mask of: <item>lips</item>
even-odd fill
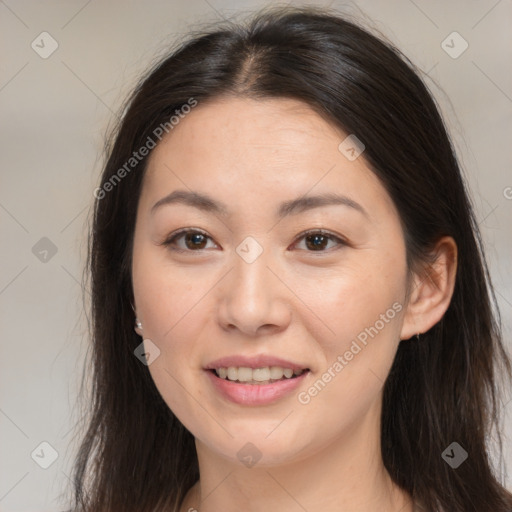
[[[243,356],[231,356],[218,359],[208,364],[204,369],[209,381],[215,390],[224,398],[239,405],[252,406],[264,406],[283,399],[299,387],[310,372],[309,368],[303,364],[277,357],[265,355],[258,355],[253,357]],[[252,376],[264,382],[241,382],[220,377],[218,373],[220,369],[229,373],[241,370],[245,373],[254,372]],[[278,380],[263,381],[264,375],[258,375],[259,368],[262,372],[270,371],[277,371],[277,367],[281,369],[282,378]],[[288,378],[282,375],[283,369],[287,370]],[[292,371],[294,375],[289,375]]]

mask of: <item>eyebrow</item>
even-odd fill
[[[291,200],[282,202],[279,206],[275,216],[281,219],[290,215],[295,215],[314,208],[333,205],[340,205],[348,207],[358,211],[368,218],[369,218],[367,211],[358,203],[349,197],[335,193],[327,193],[313,196],[304,196]],[[229,216],[229,211],[226,205],[204,194],[183,190],[176,190],[156,202],[149,211],[153,215],[157,209],[165,205],[176,204],[183,204],[194,207],[203,211],[216,214],[223,216]]]

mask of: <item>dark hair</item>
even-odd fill
[[[147,155],[130,168],[125,165],[137,150],[155,139],[155,132],[192,99],[201,104],[221,97],[290,98],[302,101],[349,134],[354,134],[367,146],[363,156],[396,205],[404,230],[409,270],[428,259],[435,242],[444,235],[452,236],[458,247],[458,268],[452,301],[443,318],[416,342],[401,342],[384,388],[381,424],[382,459],[393,480],[427,510],[511,512],[512,496],[500,483],[490,462],[487,444],[495,428],[500,450],[498,376],[511,376],[511,363],[502,344],[500,318],[484,256],[479,231],[450,139],[436,105],[415,68],[399,50],[331,10],[308,7],[268,9],[258,13],[245,24],[227,22],[187,40],[153,68],[135,89],[113,136],[95,205],[87,265],[90,270],[92,297],[92,383],[91,416],[74,465],[74,498],[76,510],[139,512],[161,509],[178,510],[186,492],[200,478],[194,439],[163,401],[146,367],[133,354],[141,340],[133,330],[131,263],[135,219]],[[467,461],[454,470],[440,456],[453,441],[458,443],[470,454]]]

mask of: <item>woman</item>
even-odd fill
[[[136,88],[115,133],[96,198],[89,259],[92,286],[93,376],[92,416],[75,467],[75,508],[88,511],[301,510],[503,512],[512,510],[512,497],[492,471],[486,441],[498,418],[497,372],[510,377],[511,369],[492,308],[493,296],[476,223],[452,146],[432,98],[412,66],[399,51],[331,11],[305,8],[269,10],[254,17],[246,27],[227,24],[187,41],[153,69]]]

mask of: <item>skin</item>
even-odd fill
[[[136,313],[143,327],[135,331],[158,346],[161,354],[147,367],[164,400],[195,438],[201,478],[186,496],[180,511],[302,511],[413,511],[410,497],[391,482],[380,455],[380,420],[383,386],[400,342],[431,328],[446,312],[453,290],[457,253],[454,241],[447,236],[438,242],[435,263],[410,276],[407,271],[404,238],[396,208],[377,177],[368,169],[363,155],[350,162],[337,148],[347,135],[300,102],[289,99],[256,100],[224,97],[195,107],[151,153],[140,197],[135,231],[132,271]],[[268,406],[243,406],[225,400],[212,386],[203,368],[216,358],[232,355],[269,354],[297,362],[311,370],[297,391]],[[307,391],[367,327],[371,326],[397,302],[402,308],[307,405],[299,402],[297,393]],[[328,205],[279,219],[274,215],[281,201],[333,191],[348,196],[364,208],[366,215],[348,206]],[[151,214],[150,209],[160,199],[179,188],[207,194],[227,206],[231,215],[223,216],[182,204],[164,205]],[[198,228],[208,234],[200,250],[184,237],[174,242],[182,253],[160,244],[179,228]],[[346,241],[344,245],[331,238],[317,251],[300,233],[321,228]],[[248,264],[235,250],[248,235],[263,247],[263,254]],[[236,455],[247,442],[255,444],[262,458],[250,469]]]

